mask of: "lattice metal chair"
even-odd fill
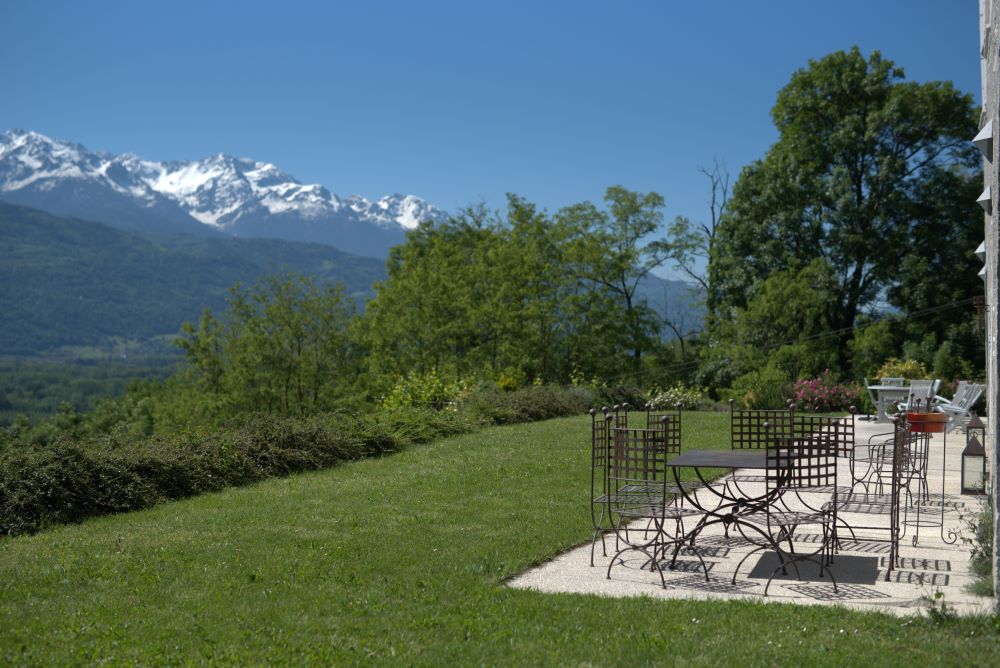
[[[855,449],[855,429],[856,407],[851,406],[847,416],[837,417],[796,413],[792,419],[792,433],[794,438],[800,438],[820,435],[827,439],[831,446],[836,448],[839,461],[849,461],[853,458]],[[822,506],[829,500],[822,497],[843,498],[854,492],[853,484],[841,484],[838,478],[837,484],[804,488],[790,488],[798,507],[817,512],[828,510]],[[854,532],[851,526],[838,516],[835,504],[832,508],[832,521],[834,529],[834,553],[839,545],[837,533],[840,528],[846,529],[854,538]]]
[[[808,433],[771,439],[766,449],[766,485],[776,500],[766,505],[762,512],[742,516],[735,525],[745,539],[757,544],[756,548],[747,553],[736,567],[733,577],[734,584],[740,568],[750,556],[766,550],[774,550],[779,562],[769,576],[764,591],[765,596],[774,577],[791,566],[800,580],[799,564],[807,560],[818,566],[820,577],[829,576],[836,594],[838,585],[828,567],[833,555],[837,501],[838,454],[843,438],[844,421],[835,417],[810,416]],[[833,489],[828,501],[819,505],[819,509],[805,507],[796,510],[789,502],[788,493],[792,490],[797,496],[807,492],[822,495],[826,489]],[[816,525],[821,528],[820,540],[808,542],[809,551],[796,551],[799,528]],[[770,434],[765,426],[765,439]]]
[[[625,563],[621,556],[628,552],[640,552],[647,558],[644,566],[659,573],[662,585],[667,586],[662,570],[673,567],[677,552],[684,547],[686,553],[693,553],[698,558],[707,579],[708,569],[697,547],[684,546],[684,518],[701,516],[700,512],[674,503],[674,495],[671,490],[670,473],[667,462],[678,453],[667,447],[666,434],[670,431],[668,426],[653,429],[620,427],[614,429],[608,470],[609,492],[609,514],[619,547],[608,566],[607,577],[610,578],[614,565]],[[660,421],[669,423],[669,417],[664,416]]]
[[[885,495],[890,484],[894,482],[903,485],[906,503],[923,501],[928,495],[927,475],[929,460],[930,433],[911,432],[905,419],[900,414],[899,419],[902,427],[895,428],[893,432],[872,435],[866,444],[857,448],[851,462],[853,488],[861,490],[866,494]]]
[[[646,428],[663,430],[668,451],[676,455],[681,452],[682,421],[682,409],[678,406],[674,410],[664,409],[654,409],[651,403],[646,403],[645,412],[646,419],[645,424]],[[692,490],[702,486],[700,482],[686,480],[681,482],[686,490]],[[668,488],[671,493],[680,493],[676,482],[670,482]],[[681,497],[677,497],[677,502],[683,501]]]
[[[613,530],[610,524],[609,511],[608,477],[609,454],[613,432],[613,416],[606,406],[599,411],[593,408],[589,412],[592,418],[591,453],[590,510],[592,519],[593,531],[591,550],[590,565],[594,567],[594,552],[597,540],[600,539],[602,546],[602,555],[607,556],[605,535]]]
[[[735,409],[733,400],[730,400],[731,448],[735,450],[764,449],[775,440],[792,436],[794,432],[793,421],[796,406],[789,401],[786,409]],[[737,486],[741,483],[766,483],[766,476],[734,472],[726,480]]]
[[[610,520],[611,504],[614,499],[614,494],[609,479],[611,455],[615,429],[629,427],[630,408],[628,404],[616,404],[610,409],[605,406],[599,410],[592,408],[589,412],[592,419],[591,448],[591,482],[590,505],[593,530],[590,565],[594,566],[595,548],[599,538],[602,545],[602,555],[607,557],[606,535],[615,532]],[[668,453],[677,454],[680,449],[680,415],[676,414],[676,421],[663,419],[671,414],[660,414],[655,422],[647,409],[643,422],[651,428],[663,430],[663,441]],[[668,491],[676,491],[676,483],[668,482]]]
[[[855,491],[845,496],[839,496],[824,508],[837,513],[838,519],[844,519],[845,514],[852,517],[847,521],[852,529],[852,539],[856,541],[874,541],[888,543],[889,548],[885,580],[890,581],[892,572],[899,563],[899,543],[902,533],[901,508],[907,495],[912,476],[908,472],[907,453],[917,451],[921,446],[919,441],[927,442],[928,435],[911,432],[903,416],[897,416],[894,422],[895,428],[888,440],[880,438],[885,435],[872,436],[873,441],[869,447],[875,448],[874,452],[881,455],[878,480],[870,479],[867,485],[861,484],[862,491]],[[876,517],[884,518],[877,524],[867,524]],[[856,519],[857,517],[872,518],[868,519]]]

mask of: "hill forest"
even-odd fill
[[[268,447],[269,466],[285,472],[384,450],[477,424],[511,422],[577,412],[597,404],[656,402],[700,407],[731,399],[754,408],[779,407],[791,399],[818,411],[866,407],[861,380],[881,374],[953,380],[983,375],[984,339],[974,300],[982,293],[976,249],[983,237],[982,214],[974,203],[981,187],[977,153],[969,140],[976,132],[978,113],[971,98],[947,82],[907,83],[902,70],[875,52],[867,60],[855,49],[810,62],[779,93],[772,115],[780,137],[764,156],[743,169],[731,189],[724,165],[704,170],[710,205],[701,221],[683,217],[664,223],[664,197],[612,185],[599,205],[586,201],[550,213],[512,193],[501,211],[473,205],[441,223],[422,224],[391,250],[384,267],[356,257],[327,263],[310,244],[280,244],[284,258],[268,253],[278,242],[241,239],[239,252],[215,239],[157,240],[109,235],[108,228],[5,205],[4,245],[19,237],[20,257],[4,256],[4,284],[31,272],[25,291],[53,282],[65,287],[61,304],[28,295],[25,309],[4,320],[33,324],[9,339],[25,350],[54,331],[44,325],[81,310],[101,312],[94,340],[113,333],[123,310],[112,303],[92,303],[75,286],[100,267],[127,292],[139,290],[148,335],[158,334],[182,310],[164,313],[165,289],[182,283],[186,309],[200,299],[201,317],[185,322],[172,342],[181,357],[166,357],[118,395],[95,400],[67,397],[47,419],[42,399],[34,419],[10,409],[25,380],[46,375],[41,366],[5,364],[0,406],[9,413],[0,438],[0,479],[10,480],[18,470],[55,471],[74,462],[122,458],[147,472],[156,460],[166,485],[140,501],[116,499],[62,517],[27,491],[4,510],[23,519],[11,532],[214,487],[218,482],[190,481],[182,490],[164,471],[215,458],[219,478],[254,479],[235,471],[221,442],[256,453]],[[691,286],[684,297],[654,294],[650,277],[663,268],[684,274]],[[64,271],[74,247],[99,234],[106,252]],[[32,264],[27,249],[55,243],[68,257]],[[115,257],[142,255],[140,275],[115,275]],[[158,272],[162,252],[180,256],[185,271]],[[226,292],[190,279],[210,272],[233,286]],[[90,386],[119,390],[123,376],[112,374]],[[344,452],[328,435],[331,425],[349,434]],[[301,439],[327,454],[302,456]],[[255,278],[245,285],[229,279],[236,274]]]

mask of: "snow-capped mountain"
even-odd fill
[[[327,243],[350,253],[380,257],[393,245],[402,241],[406,231],[426,220],[441,221],[447,214],[416,196],[395,194],[373,201],[357,195],[342,198],[320,185],[301,183],[272,164],[219,154],[199,161],[155,162],[131,154],[119,155],[91,151],[78,144],[55,140],[34,132],[10,130],[0,134],[0,199],[56,213],[91,219],[119,227],[157,233],[179,232],[273,238]]]

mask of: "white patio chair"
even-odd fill
[[[937,392],[938,388],[940,384],[940,380],[911,380],[907,400],[898,405],[899,410],[908,411],[919,410],[921,405],[929,411],[931,409],[930,405]]]
[[[949,415],[949,424],[951,429],[961,425],[970,418],[972,408],[985,390],[985,384],[971,383],[961,380],[951,400],[939,396],[935,396],[934,410]]]

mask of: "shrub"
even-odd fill
[[[498,389],[480,390],[466,398],[461,407],[471,418],[485,423],[508,424],[541,420],[557,417],[583,414],[597,399],[596,394],[582,387],[565,388],[549,385],[532,385],[510,392],[504,392]]]
[[[779,409],[784,408],[792,394],[792,387],[786,374],[782,370],[769,365],[760,370],[753,371],[735,380],[732,390],[720,392],[723,399],[732,398],[744,408]]]
[[[439,410],[447,408],[454,409],[461,398],[468,393],[468,385],[462,381],[446,382],[435,371],[422,374],[412,373],[398,380],[381,402],[381,406],[390,409],[405,407],[424,407]]]
[[[293,473],[330,467],[339,463],[394,452],[412,444],[472,431],[483,423],[514,423],[583,413],[596,400],[593,392],[582,387],[528,386],[507,393],[495,387],[468,394],[462,401],[463,409],[437,410],[424,406],[399,404],[361,415],[325,413],[299,418],[254,414],[169,435],[139,435],[124,429],[99,437],[65,433],[49,444],[14,442],[0,448],[0,534],[28,534],[53,524],[78,522],[89,517],[144,508],[158,503]]]
[[[994,520],[990,498],[988,496],[983,503],[977,516],[970,520],[966,520],[967,527],[972,531],[973,538],[962,539],[972,545],[970,564],[970,570],[977,576],[977,580],[972,586],[973,592],[986,596],[993,596],[993,581],[992,577]]]
[[[157,503],[298,472],[329,467],[342,462],[394,452],[411,442],[420,442],[473,429],[473,425],[456,414],[411,408],[383,412],[371,418],[334,414],[320,414],[305,418],[282,418],[259,414],[231,421],[220,428],[203,428],[180,434],[137,438],[124,433],[97,439],[80,439],[64,436],[48,446],[10,446],[0,451],[0,532],[14,535],[34,532],[51,524],[77,522],[89,517],[144,508]]]
[[[665,390],[657,388],[650,393],[649,401],[654,409],[669,409],[677,407],[688,410],[700,408],[704,400],[704,392],[694,387],[688,387],[681,383],[677,383],[672,387]]]
[[[924,365],[920,362],[912,359],[900,360],[897,358],[889,358],[883,364],[876,373],[876,380],[885,377],[899,377],[907,379],[926,379],[930,378],[930,374]]]
[[[793,387],[793,399],[798,409],[813,412],[826,412],[845,411],[853,407],[857,408],[860,398],[860,389],[854,386],[838,383],[832,373],[827,369],[817,378],[796,381]]]
[[[503,369],[498,375],[496,383],[499,388],[505,391],[513,391],[526,384],[526,377],[523,370],[514,368]]]
[[[645,392],[640,388],[632,385],[620,384],[611,386],[602,383],[594,385],[596,403],[609,406],[623,404],[627,404],[633,409],[637,409],[643,407],[647,401]]]
[[[411,407],[399,407],[380,410],[369,416],[356,419],[355,431],[365,437],[372,439],[391,438],[396,446],[428,442],[439,438],[473,431],[478,425],[466,415],[451,410],[435,411],[427,408]]]

